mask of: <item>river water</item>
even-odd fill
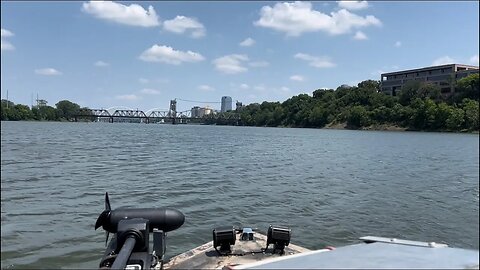
[[[293,230],[292,242],[310,249],[318,249],[327,245],[340,246],[357,242],[358,237],[370,235],[447,243],[451,246],[473,249],[479,249],[479,136],[470,134],[362,131],[153,124],[91,123],[1,122],[1,268],[96,268],[104,251],[105,233],[94,229],[96,218],[104,209],[104,193],[109,192],[112,208],[123,206],[150,207],[168,206],[182,211],[186,217],[185,225],[167,235],[167,258],[211,240],[211,230],[216,226],[224,225],[251,226],[266,231],[269,224],[289,225]]]

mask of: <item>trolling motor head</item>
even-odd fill
[[[108,240],[109,233],[116,233],[116,241],[111,241],[100,263],[100,269],[123,269],[128,265],[134,267],[134,269],[146,269],[163,262],[163,255],[165,251],[165,232],[171,231],[176,229],[183,225],[185,218],[183,214],[178,210],[165,208],[124,208],[112,210],[109,202],[108,193],[105,193],[105,210],[98,216],[95,226],[95,230],[102,226],[106,233],[106,244]],[[153,245],[154,253],[150,254],[149,249],[149,245],[150,233],[153,233]]]
[[[184,215],[178,210],[166,208],[124,208],[111,210],[108,193],[105,194],[105,209],[98,217],[95,225],[95,229],[98,229],[101,225],[106,232],[115,233],[117,232],[118,223],[122,220],[127,219],[142,218],[149,221],[149,232],[151,232],[155,229],[161,230],[164,232],[172,231],[182,226],[185,220]]]

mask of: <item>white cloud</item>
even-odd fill
[[[216,59],[212,62],[217,70],[227,74],[234,74],[238,73],[245,72],[249,69],[243,66],[244,62],[245,62],[249,60],[247,56],[246,55],[232,54],[231,55],[227,55]]]
[[[197,87],[199,88],[197,89],[204,91],[213,91],[216,89],[208,85],[201,85]]]
[[[479,65],[479,55],[475,55],[470,58],[470,62],[475,65]]]
[[[371,75],[379,76],[384,73],[393,72],[394,72],[399,70],[399,66],[395,65],[391,66],[384,66],[380,69],[371,72]]]
[[[266,89],[266,87],[262,84],[260,85],[258,85],[254,86],[254,89],[258,91],[265,91]]]
[[[442,56],[444,57],[437,58],[437,59],[433,61],[432,65],[435,66],[440,65],[451,64],[455,63],[455,60],[452,58],[448,56]]]
[[[140,91],[140,92],[144,94],[153,95],[157,95],[161,93],[161,91],[156,89],[146,88],[145,88]]]
[[[280,89],[281,91],[286,92],[290,92],[290,89],[288,87],[282,86]]]
[[[309,65],[314,67],[321,68],[328,68],[336,66],[337,65],[330,61],[328,57],[320,57],[312,56],[307,54],[301,53],[296,53],[298,54],[294,55],[294,58],[302,60],[309,62]]]
[[[183,16],[176,16],[174,19],[165,21],[163,28],[168,31],[179,34],[183,34],[185,32],[190,32],[191,37],[195,38],[199,38],[205,36],[206,31],[204,25],[199,22],[194,18],[191,18]]]
[[[399,41],[396,41],[394,45],[396,47],[401,47],[402,45],[403,44]]]
[[[82,11],[90,14],[98,18],[122,24],[136,26],[147,27],[151,27],[160,25],[159,18],[156,13],[154,9],[151,5],[148,7],[148,11],[141,6],[137,4],[132,4],[128,6],[118,3],[110,1],[91,1],[82,4]]]
[[[139,57],[142,60],[148,62],[163,62],[168,64],[179,65],[183,62],[196,62],[203,61],[205,58],[200,54],[195,52],[189,51],[185,52],[173,49],[173,48],[168,46],[160,45],[155,44],[150,48],[144,51]]]
[[[126,95],[122,95],[116,96],[116,99],[130,101],[138,100],[142,98],[134,94],[128,94]]]
[[[247,47],[251,46],[255,44],[255,40],[253,40],[253,39],[249,37],[243,41],[239,44],[240,46]]]
[[[50,76],[56,75],[60,75],[63,74],[59,71],[53,68],[45,68],[41,69],[36,69],[35,72],[36,74]]]
[[[249,65],[253,67],[265,67],[269,66],[269,63],[266,61],[258,61],[254,62],[250,62]]]
[[[14,36],[14,32],[13,34],[11,31],[1,28],[1,33],[0,37],[2,38],[6,37],[10,37]]]
[[[286,2],[282,3],[276,3],[273,8],[269,6],[263,6],[260,12],[261,17],[258,21],[254,22],[254,25],[273,29],[279,31],[284,32],[289,36],[298,36],[305,32],[309,32],[324,31],[333,35],[348,33],[353,29],[371,26],[382,26],[381,21],[372,15],[368,15],[364,17],[354,14],[345,9],[333,12],[328,15],[312,9],[312,4],[309,2],[297,2],[290,3]]]
[[[102,61],[98,61],[94,63],[95,66],[100,67],[105,67],[109,66],[109,63],[107,63]]]
[[[371,74],[372,75],[376,76],[380,76],[381,74],[386,73],[384,70],[375,70],[377,71],[372,71]]]
[[[359,31],[357,31],[353,38],[356,40],[367,40],[368,38],[363,32]]]
[[[143,84],[146,84],[150,81],[148,79],[144,78],[139,78],[139,82]]]
[[[244,83],[240,85],[240,88],[243,89],[249,89],[250,88],[248,84],[247,84]]]
[[[1,50],[13,50],[16,48],[11,43],[3,39],[6,38],[11,37],[15,34],[10,31],[2,28],[1,31]]]
[[[1,50],[14,50],[15,48],[11,43],[2,39],[1,42]]]
[[[304,81],[304,77],[300,75],[292,75],[291,77],[290,75],[290,80],[297,81]]]
[[[338,5],[340,8],[344,8],[350,10],[359,10],[364,9],[368,7],[368,2],[366,1],[338,1]]]

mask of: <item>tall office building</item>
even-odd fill
[[[232,110],[232,98],[229,96],[223,96],[221,99],[221,112],[226,112]]]

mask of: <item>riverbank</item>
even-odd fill
[[[468,130],[450,131],[452,130],[419,130],[403,127],[396,125],[384,124],[372,125],[364,127],[358,127],[350,126],[345,122],[343,123],[331,123],[325,126],[324,129],[347,130],[358,130],[381,131],[397,131],[420,132],[431,132],[454,133],[463,133],[480,134],[480,132],[477,130],[472,131]]]
[[[318,129],[347,130],[354,130],[377,131],[385,131],[406,132],[404,131],[413,132],[430,132],[453,133],[463,133],[480,134],[478,130],[473,131],[469,130],[461,130],[457,131],[445,130],[419,130],[403,127],[397,125],[385,124],[379,124],[362,127],[349,126],[346,121],[342,123],[331,123],[321,128],[315,128]],[[21,120],[15,121],[3,120],[0,122],[63,122],[74,123],[73,121],[63,120],[58,121],[38,120]],[[278,126],[275,128],[305,128],[305,127],[300,127],[282,126]],[[209,124],[195,123],[186,123],[186,125],[207,125]],[[158,124],[167,125],[165,124],[171,125],[171,123],[150,123],[153,124]],[[86,120],[81,121],[80,120],[77,122],[91,122]],[[137,124],[143,124],[142,122]],[[306,127],[307,129],[312,127]],[[214,125],[219,125],[217,124],[211,124]],[[185,125],[184,123],[180,125]]]

